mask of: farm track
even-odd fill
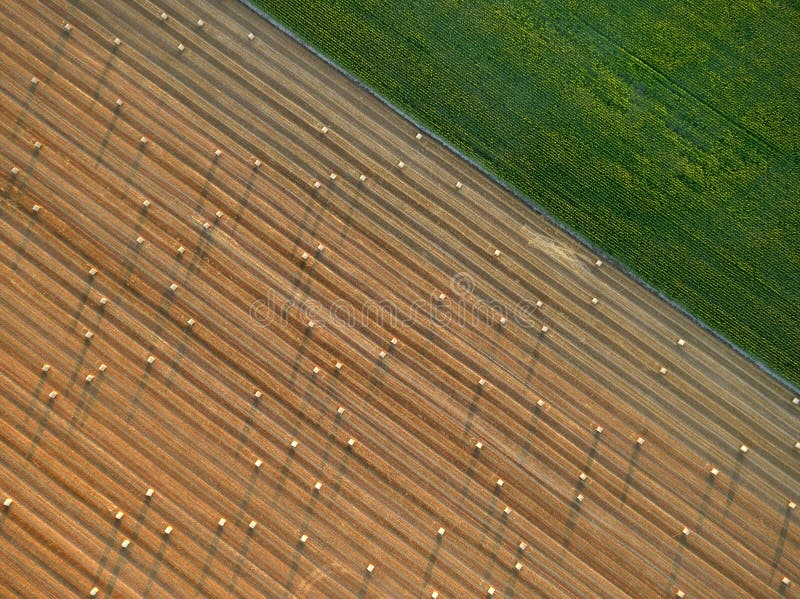
[[[430,596],[484,596],[490,584],[503,596],[658,596],[680,587],[695,596],[793,595],[780,577],[798,578],[798,529],[786,502],[795,497],[798,474],[795,414],[790,392],[607,264],[598,268],[586,250],[434,142],[415,139],[416,129],[236,2],[170,2],[166,23],[146,0],[121,4],[113,14],[100,2],[36,0],[3,7],[0,48],[9,73],[0,80],[0,168],[21,172],[3,181],[0,227],[3,420],[2,491],[16,500],[0,517],[0,556],[31,574],[26,581],[3,580],[12,595],[84,594],[95,585],[112,596]],[[354,327],[324,316],[310,332],[306,306],[360,305],[390,299],[402,315],[418,314],[411,327],[371,319]],[[496,301],[485,321],[434,325],[437,312],[481,301]],[[542,299],[530,326],[497,324],[503,309]],[[268,325],[254,320],[250,307],[269,297],[285,305]],[[449,297],[439,308],[432,297],[443,291]],[[67,17],[76,27],[68,36],[61,28]],[[680,540],[683,525],[694,533]]]

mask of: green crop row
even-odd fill
[[[800,383],[800,159],[800,68],[800,12],[786,4],[713,0],[685,3],[607,1],[603,3],[508,0],[419,0],[402,4],[381,0],[256,0],[262,8],[384,96],[615,257],[689,311],[795,383]]]

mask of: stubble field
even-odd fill
[[[101,0],[36,0],[2,5],[0,24],[0,170],[3,174],[0,210],[0,495],[14,501],[0,513],[0,588],[5,596],[110,596],[431,597],[486,597],[490,586],[502,597],[663,596],[683,589],[688,596],[795,596],[799,569],[797,515],[787,504],[797,499],[796,406],[786,388],[594,255],[408,123],[235,1],[119,2],[112,11]],[[394,308],[402,322],[375,314],[348,324],[341,315],[376,301]],[[481,318],[457,317],[479,305]]]

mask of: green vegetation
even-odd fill
[[[641,277],[790,380],[800,384],[800,10],[788,2],[729,0],[678,2],[611,0],[600,2],[517,0],[417,0],[405,3],[383,0],[256,0],[267,12],[404,110],[637,272]]]

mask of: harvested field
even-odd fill
[[[486,597],[490,587],[503,597],[672,596],[680,589],[689,597],[796,596],[799,573],[796,501],[798,480],[797,409],[791,391],[597,257],[329,67],[233,0],[104,3],[100,0],[13,0],[1,7],[0,281],[1,497],[14,500],[0,512],[0,586],[5,596],[106,596],[431,597]]]

